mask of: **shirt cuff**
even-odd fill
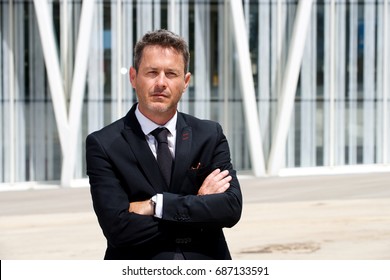
[[[155,203],[155,212],[154,216],[158,218],[162,218],[163,204],[163,194],[156,194],[156,195],[152,197],[152,199]]]

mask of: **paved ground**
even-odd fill
[[[383,259],[390,260],[390,173],[374,173],[372,174],[327,176],[269,178],[257,179],[246,177],[240,179],[244,196],[244,209],[241,221],[234,228],[224,230],[234,259],[326,259]],[[104,253],[105,242],[92,209],[88,187],[87,188],[57,189],[0,192],[0,259],[101,259]]]

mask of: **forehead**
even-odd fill
[[[182,54],[173,48],[169,47],[164,47],[156,45],[146,46],[143,51],[140,66],[149,67],[152,65],[168,64],[172,64],[174,66],[180,67],[184,66],[184,59]]]

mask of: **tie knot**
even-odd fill
[[[163,127],[159,127],[152,131],[151,133],[156,139],[158,143],[168,143],[167,138],[168,132],[169,132],[167,128]]]

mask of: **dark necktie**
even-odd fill
[[[158,143],[157,150],[157,162],[168,187],[170,185],[170,181],[172,165],[173,160],[169,149],[168,144],[167,138],[168,132],[167,128],[163,127],[160,127],[151,132],[151,133],[156,139]]]

